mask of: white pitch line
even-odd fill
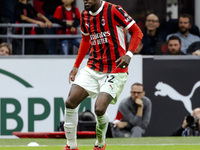
[[[200,143],[194,144],[185,144],[173,143],[171,144],[106,144],[109,146],[167,146],[182,145],[188,146],[191,145],[200,145]],[[1,146],[0,144],[0,147],[30,147],[26,145],[3,145]],[[55,146],[61,146],[61,147],[64,145],[40,145],[37,147],[42,147]],[[78,146],[90,146],[92,145],[86,144],[81,144]],[[33,145],[32,147],[34,147]],[[36,147],[38,146],[34,146]]]

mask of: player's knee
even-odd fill
[[[104,109],[99,108],[101,107],[96,107],[95,109],[95,113],[97,116],[101,116],[105,114],[105,113]]]
[[[78,106],[77,105],[74,101],[73,103],[73,100],[71,100],[68,98],[65,103],[65,107],[67,108],[74,109]]]

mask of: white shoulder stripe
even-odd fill
[[[125,28],[127,31],[135,22],[133,19]]]
[[[116,26],[117,30],[118,37],[120,45],[124,50],[126,50],[125,39],[124,30],[122,26],[120,27]]]

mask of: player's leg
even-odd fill
[[[66,112],[65,123],[65,129],[66,133],[67,143],[72,149],[76,148],[77,144],[76,141],[76,133],[78,117],[78,112],[77,107],[89,94],[91,98],[92,97],[96,97],[98,90],[99,86],[98,85],[98,80],[96,80],[94,76],[96,72],[92,70],[87,67],[84,67],[80,72],[80,73],[75,80],[73,85],[72,86],[65,104],[66,104],[66,109],[65,114]]]
[[[78,113],[78,107],[77,107],[88,95],[88,93],[81,87],[75,84],[73,84],[70,91],[67,99],[65,103],[65,108],[66,106],[65,113],[65,123],[64,125],[65,133],[67,140],[67,145],[70,146],[70,149],[76,149],[77,147],[77,143],[76,139],[77,133]]]
[[[127,73],[118,73],[114,74],[107,74],[103,75],[99,82],[101,87],[100,90],[100,92],[97,98],[95,105],[95,113],[97,116],[97,127],[96,125],[97,140],[95,144],[95,145],[100,147],[104,146],[105,140],[106,133],[109,121],[108,116],[106,112],[107,108],[110,103],[115,103],[117,99],[121,93],[123,89],[125,83],[127,79]],[[102,148],[104,149],[106,147]]]
[[[95,146],[102,147],[103,147],[105,143],[105,139],[108,125],[109,121],[108,116],[106,112],[106,110],[111,101],[112,101],[113,97],[109,94],[104,92],[100,92],[96,100],[95,105],[95,113],[97,117],[97,121],[96,130],[97,140],[95,144]]]

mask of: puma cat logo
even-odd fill
[[[193,86],[192,90],[189,95],[185,96],[177,92],[174,88],[167,84],[162,82],[158,82],[155,88],[156,88],[157,92],[156,90],[154,94],[156,96],[164,96],[162,97],[167,96],[171,98],[171,99],[177,101],[181,101],[184,105],[187,111],[191,114],[192,114],[192,105],[191,98],[193,95],[195,91],[199,86],[200,88],[200,81],[199,81]]]

